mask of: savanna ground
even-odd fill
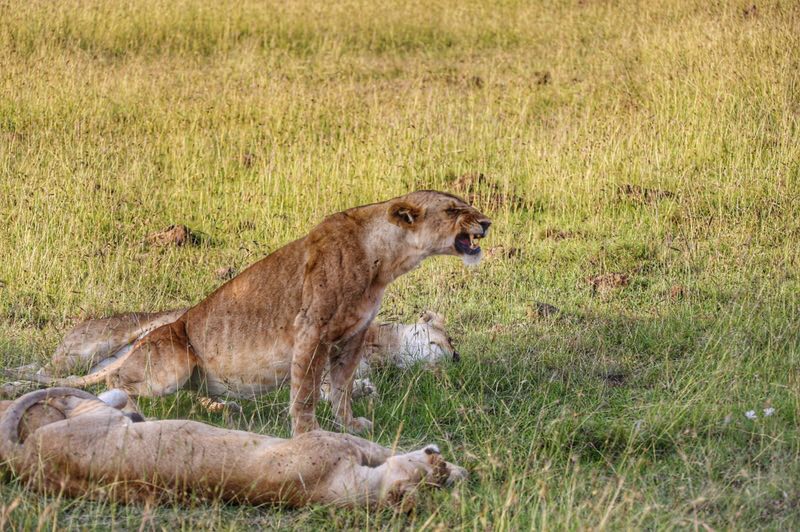
[[[256,508],[210,503],[156,508],[33,496],[9,478],[0,485],[0,526],[107,528],[397,527],[486,529],[569,528],[797,528],[800,524],[799,361],[800,221],[800,5],[794,2],[608,1],[504,2],[248,2],[66,0],[2,1],[0,9],[0,365],[46,361],[63,332],[80,318],[191,305],[221,283],[214,271],[227,267],[241,268],[304,233],[327,213],[426,187],[470,194],[496,221],[487,246],[499,248],[475,270],[452,258],[436,258],[392,285],[383,304],[382,319],[411,320],[425,307],[445,313],[463,361],[436,371],[384,372],[376,377],[381,399],[355,407],[376,422],[375,440],[409,447],[432,441],[473,474],[458,490],[421,497],[415,512]],[[288,435],[287,391],[245,405],[252,431]],[[186,394],[143,403],[149,416],[224,420],[200,412]],[[157,246],[143,243],[145,235],[179,223],[201,233],[197,245]],[[561,313],[542,312],[539,303],[555,305]]]

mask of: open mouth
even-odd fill
[[[454,244],[455,248],[459,253],[469,255],[476,255],[480,253],[481,249],[477,242],[478,239],[482,238],[482,235],[476,235],[469,233],[461,233],[456,236]]]

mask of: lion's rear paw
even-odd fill
[[[357,379],[353,382],[352,395],[353,399],[368,397],[373,397],[377,396],[377,388],[369,379],[365,378],[363,379]]]
[[[346,431],[352,434],[361,434],[371,432],[373,425],[371,421],[363,417],[359,417],[351,420],[349,424],[344,427]]]

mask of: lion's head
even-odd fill
[[[435,365],[444,361],[460,362],[460,355],[453,346],[452,341],[445,328],[445,320],[442,315],[430,310],[425,310],[421,315],[417,323],[406,328],[404,332],[403,345],[410,362],[417,360],[423,361],[430,365]]]
[[[391,222],[408,230],[408,242],[428,255],[453,255],[461,257],[465,264],[474,265],[480,262],[482,251],[477,241],[487,235],[491,222],[489,218],[462,199],[454,195],[435,191],[425,190],[411,193],[389,201],[388,215]]]

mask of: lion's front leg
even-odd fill
[[[316,405],[319,400],[320,388],[326,362],[328,358],[328,348],[320,343],[320,336],[317,329],[312,326],[306,326],[301,329],[296,338],[292,356],[290,413],[292,420],[292,434],[297,435],[320,428],[315,413]]]
[[[341,345],[338,351],[332,353],[330,364],[330,393],[331,405],[338,425],[348,431],[356,434],[368,431],[372,428],[372,423],[364,417],[353,418],[351,404],[353,389],[353,379],[361,359],[361,347],[366,332],[361,332]]]

